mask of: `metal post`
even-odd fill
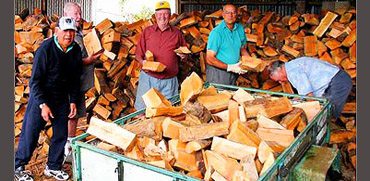
[[[297,6],[296,7],[296,11],[301,14],[307,13],[306,12],[306,0],[298,0],[300,1],[296,1]]]
[[[42,0],[42,13],[43,15],[47,15],[47,0]]]

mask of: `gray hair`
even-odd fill
[[[273,73],[279,68],[283,67],[285,63],[282,61],[278,60],[273,62],[269,65],[268,70],[268,71],[271,75]]]
[[[73,2],[67,2],[64,6],[64,10],[63,8],[64,13],[70,12],[69,11],[72,6],[73,7],[78,7],[81,11],[81,7],[79,3]]]
[[[226,5],[222,6],[222,11],[225,11],[225,7],[228,6],[233,6],[235,9],[236,12],[237,10],[238,9],[234,6],[236,5],[230,4],[224,4]]]

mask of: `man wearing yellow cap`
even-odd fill
[[[187,46],[184,36],[179,29],[169,24],[170,14],[170,6],[168,2],[164,1],[160,1],[156,3],[155,12],[156,23],[155,24],[144,29],[141,35],[141,37],[137,45],[136,56],[137,61],[142,65],[145,61],[145,52],[148,50],[152,52],[154,57],[154,60],[160,62],[166,66],[166,69],[162,72],[154,72],[143,70],[140,72],[139,83],[136,98],[135,107],[137,111],[145,108],[145,106],[142,97],[149,89],[154,88],[161,92],[167,99],[178,94],[178,84],[177,75],[179,71],[178,64],[179,59],[184,60],[187,58],[185,54],[177,54],[173,51],[181,46]]]

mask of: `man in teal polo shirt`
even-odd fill
[[[211,83],[216,83],[230,85],[235,85],[238,74],[242,74],[248,72],[241,69],[239,65],[240,56],[249,56],[248,52],[244,47],[247,41],[244,29],[242,25],[238,23],[235,23],[236,19],[237,13],[235,6],[231,4],[228,4],[223,7],[223,11],[222,15],[224,20],[216,27],[212,31],[209,36],[207,47],[207,54],[206,61],[208,65],[206,69],[207,81]]]

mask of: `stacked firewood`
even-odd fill
[[[219,93],[213,86],[203,89],[203,81],[196,73],[192,74],[182,82],[180,96],[181,104],[174,106],[156,90],[152,89],[142,96],[147,107],[145,117],[129,122],[122,126],[104,121],[93,117],[87,132],[101,140],[97,147],[106,150],[118,152],[130,158],[170,170],[186,174],[206,180],[257,180],[274,164],[275,160],[294,140],[297,135],[304,130],[306,126],[321,109],[319,101],[293,103],[286,97],[268,97],[256,98],[246,91],[242,89],[232,92],[226,90]]]
[[[352,151],[346,151],[343,157],[345,165],[355,167],[355,146],[356,104],[356,10],[351,8],[347,9],[343,8],[335,11],[323,11],[319,14],[301,14],[295,13],[291,16],[281,16],[273,12],[267,12],[263,14],[258,10],[248,11],[246,5],[238,8],[238,21],[244,26],[247,37],[247,49],[254,61],[257,60],[265,66],[272,61],[280,60],[285,62],[297,57],[304,56],[318,57],[342,68],[350,74],[353,79],[354,86],[344,110],[345,114],[334,125],[336,125],[333,134],[348,135],[340,141],[332,141],[331,144],[337,144],[344,149],[350,147]],[[133,107],[141,65],[135,59],[136,45],[144,28],[153,24],[155,20],[154,16],[149,20],[143,20],[130,24],[123,22],[113,22],[107,19],[94,26],[92,22],[83,22],[84,39],[88,53],[105,52],[95,63],[94,75],[95,79],[95,87],[89,90],[86,95],[86,105],[89,112],[103,120],[110,121],[136,111]],[[15,15],[15,135],[17,140],[21,131],[22,120],[25,113],[29,91],[29,80],[31,75],[34,53],[46,37],[51,38],[59,15],[54,15],[50,18],[41,14],[37,7],[32,14],[26,8],[19,15]],[[192,72],[196,72],[204,81],[206,73],[205,69],[206,65],[205,54],[209,34],[222,20],[222,11],[211,12],[207,11],[196,11],[179,15],[173,14],[170,19],[170,24],[176,26],[183,32],[191,53],[187,62],[180,62],[180,72],[178,76],[180,84]],[[280,92],[295,93],[290,84],[281,85],[269,78],[265,68],[255,71],[251,71],[244,75],[240,75],[236,85]],[[87,126],[85,121],[79,130],[79,134],[84,132]],[[52,131],[49,124],[45,130],[49,136]],[[350,146],[348,146],[347,140],[352,140]],[[351,134],[341,134],[347,131]]]

